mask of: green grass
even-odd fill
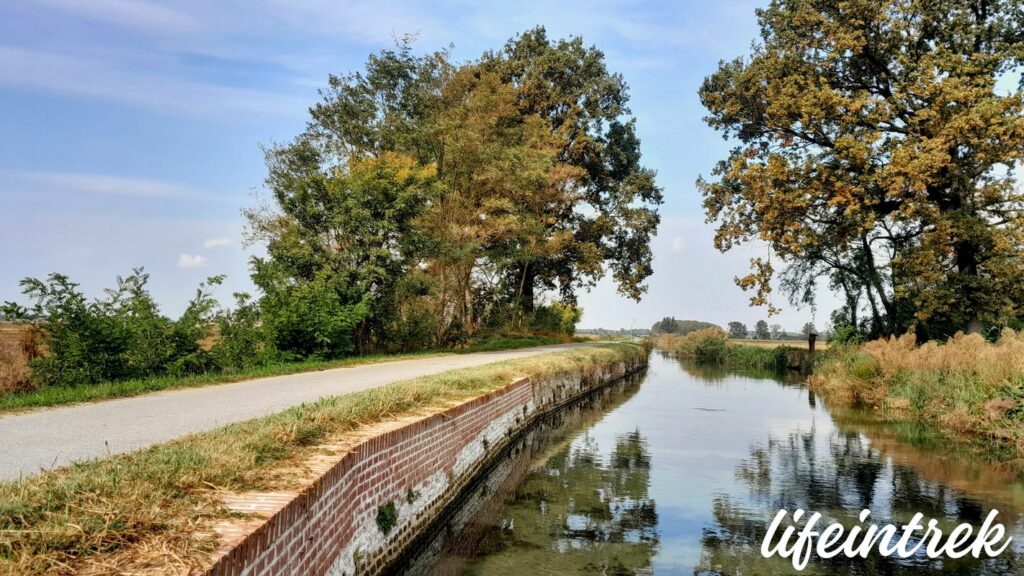
[[[497,389],[522,376],[545,379],[646,356],[647,350],[641,345],[620,343],[555,352],[405,381],[370,390],[328,398],[268,416],[193,435],[129,454],[83,463],[9,483],[0,484],[0,573],[33,574],[73,573],[85,563],[101,563],[108,572],[131,572],[154,562],[168,571],[198,569],[215,543],[212,537],[203,537],[214,521],[232,515],[221,503],[218,491],[276,490],[288,485],[288,476],[304,458],[318,452],[317,445],[338,442],[360,428],[394,418],[435,409]]]
[[[726,361],[726,365],[733,368],[761,370],[783,370],[787,368],[787,353],[798,349],[786,346],[770,347],[738,344],[730,346]]]
[[[493,337],[480,340],[465,348],[450,350],[428,350],[397,354],[380,354],[357,356],[334,360],[310,360],[267,365],[234,372],[218,372],[186,377],[164,376],[133,380],[105,382],[92,385],[71,387],[43,387],[28,391],[0,395],[0,414],[38,408],[140,395],[159,391],[228,383],[265,377],[285,375],[367,364],[442,355],[507,350],[562,343],[556,338],[525,336],[511,337]]]

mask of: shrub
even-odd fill
[[[853,344],[860,344],[864,339],[864,334],[854,326],[849,324],[839,324],[834,327],[827,342],[834,345]]]
[[[528,329],[536,334],[559,335],[566,335],[571,336],[575,334],[576,326],[582,316],[582,310],[573,305],[559,302],[537,306],[527,322]]]
[[[724,364],[729,354],[729,334],[720,328],[709,328],[689,333],[674,340],[676,354],[684,358],[689,358],[701,363],[716,364]]]
[[[259,305],[248,293],[234,293],[235,307],[230,310],[222,310],[217,314],[215,322],[217,330],[216,342],[211,348],[209,354],[217,368],[223,371],[237,371],[252,367],[270,364],[278,358],[278,352],[274,346],[272,334],[262,321]]]
[[[128,276],[118,277],[116,287],[105,291],[105,298],[90,301],[66,275],[53,273],[43,280],[30,278],[21,281],[25,294],[35,299],[34,315],[41,319],[36,326],[45,353],[30,362],[33,380],[44,386],[74,386],[163,375],[185,376],[205,373],[214,367],[213,361],[198,343],[209,327],[210,315],[217,303],[210,297],[210,288],[222,281],[224,277],[212,277],[200,286],[179,320],[173,321],[163,316],[146,287],[150,276],[138,267]]]
[[[268,277],[277,273],[271,268],[266,268],[256,274],[262,275],[259,282],[267,292],[261,300],[261,312],[277,348],[292,357],[313,357],[326,359],[337,358],[354,351],[354,333],[357,325],[367,317],[369,312],[367,304],[362,301],[350,301],[343,296],[342,282],[326,273],[318,273],[314,279],[298,283],[289,283],[286,279]]]

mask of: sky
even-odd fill
[[[151,274],[150,289],[167,314],[178,315],[202,279],[218,273],[228,275],[217,296],[227,304],[233,291],[252,290],[247,263],[258,247],[244,247],[242,208],[254,206],[266,175],[261,147],[293,138],[302,130],[327,76],[360,69],[368,54],[393,46],[395,36],[417,33],[416,49],[426,53],[452,44],[455,60],[470,60],[526,29],[543,24],[551,37],[579,36],[604,52],[610,69],[626,77],[642,146],[643,163],[656,170],[665,195],[660,230],[652,245],[655,271],[641,303],[621,298],[609,279],[580,296],[584,327],[648,327],[662,317],[752,324],[767,317],[764,309],[751,308],[732,278],[746,273],[750,258],[768,256],[768,246],[756,243],[721,255],[712,247],[713,227],[705,223],[694,181],[727,154],[730,145],[705,124],[696,89],[721,61],[746,54],[757,34],[756,3],[740,0],[663,2],[570,0],[557,3],[302,0],[21,0],[0,5],[0,300],[24,301],[17,281],[58,271],[69,275],[92,297],[138,265]],[[795,331],[812,319],[822,329],[839,300],[822,286],[817,310],[793,308],[777,290],[772,301],[784,311],[768,321]]]

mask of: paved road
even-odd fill
[[[132,451],[187,434],[216,428],[231,423],[278,412],[289,407],[324,397],[368,389],[414,377],[534,355],[587,344],[566,344],[516,350],[453,355],[379,363],[158,393],[143,396],[70,406],[0,417],[0,479],[14,479],[81,460]]]

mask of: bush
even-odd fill
[[[829,343],[834,345],[855,344],[861,343],[864,339],[863,333],[855,326],[848,324],[839,324],[834,327],[828,340]]]
[[[575,334],[576,326],[582,316],[582,310],[573,305],[555,302],[550,304],[537,306],[532,314],[528,324],[530,330],[538,334],[571,336]]]
[[[689,333],[675,339],[675,351],[678,356],[695,360],[700,363],[715,364],[725,364],[729,353],[729,334],[720,328],[708,328]]]
[[[234,365],[240,364],[242,354],[258,356],[263,349],[254,342],[234,342],[240,336],[228,328],[229,338],[215,358],[198,344],[209,330],[217,303],[210,295],[211,288],[222,283],[222,276],[211,277],[199,287],[182,316],[176,322],[163,316],[147,288],[149,277],[140,267],[127,276],[118,277],[116,287],[105,291],[105,298],[88,301],[75,283],[63,274],[51,274],[44,280],[30,278],[22,281],[25,294],[35,299],[33,314],[41,319],[36,326],[44,353],[30,362],[32,379],[42,386],[75,386],[159,376],[192,376],[218,369],[218,359],[227,362],[227,347],[234,346]]]
[[[271,268],[267,267],[256,274],[267,293],[261,300],[261,312],[278,350],[292,357],[331,359],[343,356],[356,350],[354,333],[358,324],[369,316],[368,306],[362,301],[351,301],[343,296],[342,282],[326,273],[320,273],[312,280],[292,284],[285,279],[270,276],[277,273]]]
[[[217,368],[223,371],[237,371],[252,367],[270,364],[278,358],[278,352],[274,346],[272,334],[262,321],[259,305],[246,293],[235,293],[235,309],[221,311],[216,318],[216,342],[212,347],[209,354]]]

